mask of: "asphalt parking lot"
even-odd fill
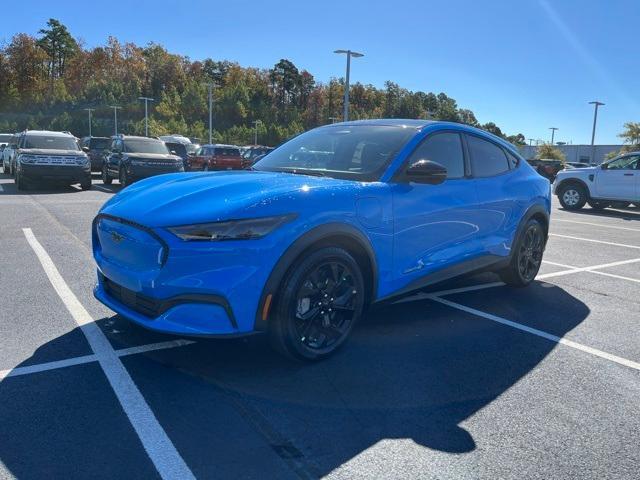
[[[313,365],[292,364],[273,353],[262,336],[231,340],[184,340],[145,331],[121,319],[92,298],[95,275],[90,243],[90,224],[99,207],[120,187],[94,180],[93,190],[83,192],[76,188],[18,193],[9,176],[0,173],[0,478],[55,478],[315,478],[325,476],[332,478],[639,478],[640,459],[640,209],[567,212],[554,203],[550,237],[539,278],[528,289],[509,289],[488,274],[462,279],[369,312],[347,345],[329,360]]]

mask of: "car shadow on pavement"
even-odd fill
[[[314,476],[327,474],[386,439],[408,439],[416,444],[443,452],[463,454],[479,447],[473,433],[460,425],[530,374],[558,344],[425,299],[380,307],[369,312],[343,348],[328,360],[313,364],[293,363],[274,353],[263,335],[231,340],[199,340],[192,345],[121,358],[168,435],[198,478],[212,475],[225,459],[248,451],[244,432],[247,422],[280,459],[302,465]],[[91,474],[89,462],[95,462],[104,469],[99,476],[112,476],[123,473],[114,465],[112,473],[98,452],[87,453],[86,445],[66,440],[67,431],[82,431],[82,424],[93,420],[85,411],[64,419],[79,424],[68,426],[45,416],[46,405],[64,406],[68,396],[78,398],[84,396],[82,383],[68,389],[48,388],[40,381],[30,384],[31,375],[5,379],[0,386],[0,460],[17,478],[32,478],[48,464],[64,461],[70,471],[58,464],[53,471],[70,478],[75,473]],[[526,289],[493,288],[486,291],[487,311],[494,305],[506,306],[517,317],[510,320],[527,322],[516,315],[524,301],[541,312],[536,326],[562,338],[589,315],[589,308],[562,288],[537,281]],[[97,322],[117,349],[174,338],[147,332],[115,315]],[[225,476],[240,477],[259,460],[249,456],[246,463],[226,467]],[[43,353],[68,342],[71,332],[40,347],[33,357],[51,358]],[[58,379],[78,366],[34,375],[41,380],[48,375]],[[222,405],[238,413],[236,421]],[[77,461],[75,472],[67,463]]]
[[[611,209],[595,210],[590,208],[586,208],[578,210],[568,210],[561,208],[559,209],[572,214],[581,215],[585,217],[604,217],[615,218],[623,220],[631,221],[633,220],[640,221],[640,208],[632,206],[624,209]]]

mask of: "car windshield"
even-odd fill
[[[188,153],[196,153],[200,147],[199,144],[186,144],[184,145],[187,152]]]
[[[74,137],[68,136],[56,136],[34,135],[27,135],[25,138],[23,148],[28,149],[41,149],[64,150],[80,150]]]
[[[168,154],[169,152],[163,141],[158,140],[148,139],[129,139],[124,141],[124,147],[125,152],[134,153],[161,154]]]
[[[182,157],[186,157],[187,153],[186,145],[181,143],[173,143],[167,142],[166,145],[168,150],[176,152],[176,154]]]
[[[376,181],[405,143],[416,133],[415,129],[396,126],[354,125],[318,128],[297,136],[271,152],[252,167],[257,170],[282,171],[364,181]]]
[[[89,145],[91,150],[103,150],[109,148],[110,143],[110,139],[106,138],[92,138],[90,141],[90,145]]]

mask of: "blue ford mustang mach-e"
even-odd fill
[[[267,331],[276,349],[294,358],[312,360],[328,356],[342,344],[368,305],[405,294],[427,285],[477,270],[496,270],[509,285],[526,286],[538,273],[546,241],[550,210],[550,182],[537,174],[509,143],[485,132],[459,124],[418,120],[366,120],[324,126],[299,135],[268,154],[248,171],[166,174],[135,183],[108,200],[93,222],[93,251],[99,269],[95,295],[104,304],[139,325],[162,332],[198,336],[234,336]]]

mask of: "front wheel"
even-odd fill
[[[92,181],[90,176],[89,178],[82,181],[80,185],[80,186],[83,191],[90,190],[92,186]]]
[[[354,325],[362,315],[365,299],[364,282],[360,268],[352,256],[342,248],[326,247],[298,259],[290,270],[282,285],[271,316],[269,331],[272,344],[277,351],[293,359],[311,361],[323,359],[336,351],[346,340]]]
[[[562,207],[568,210],[579,210],[584,206],[587,200],[587,192],[583,186],[576,184],[568,184],[570,185],[563,186],[560,191],[558,197]]]
[[[14,182],[15,182],[18,191],[24,191],[28,189],[28,186],[19,172],[15,172]]]
[[[121,166],[119,173],[119,182],[122,186],[123,188],[129,185],[129,178],[125,168]]]
[[[540,268],[545,244],[546,243],[544,230],[542,226],[537,220],[531,219],[526,224],[520,236],[515,243],[510,263],[508,267],[500,273],[502,279],[507,285],[518,287],[522,287],[526,286],[532,282],[536,276]]]
[[[103,184],[107,185],[111,185],[113,180],[109,174],[107,168],[106,163],[102,168],[102,178]]]

